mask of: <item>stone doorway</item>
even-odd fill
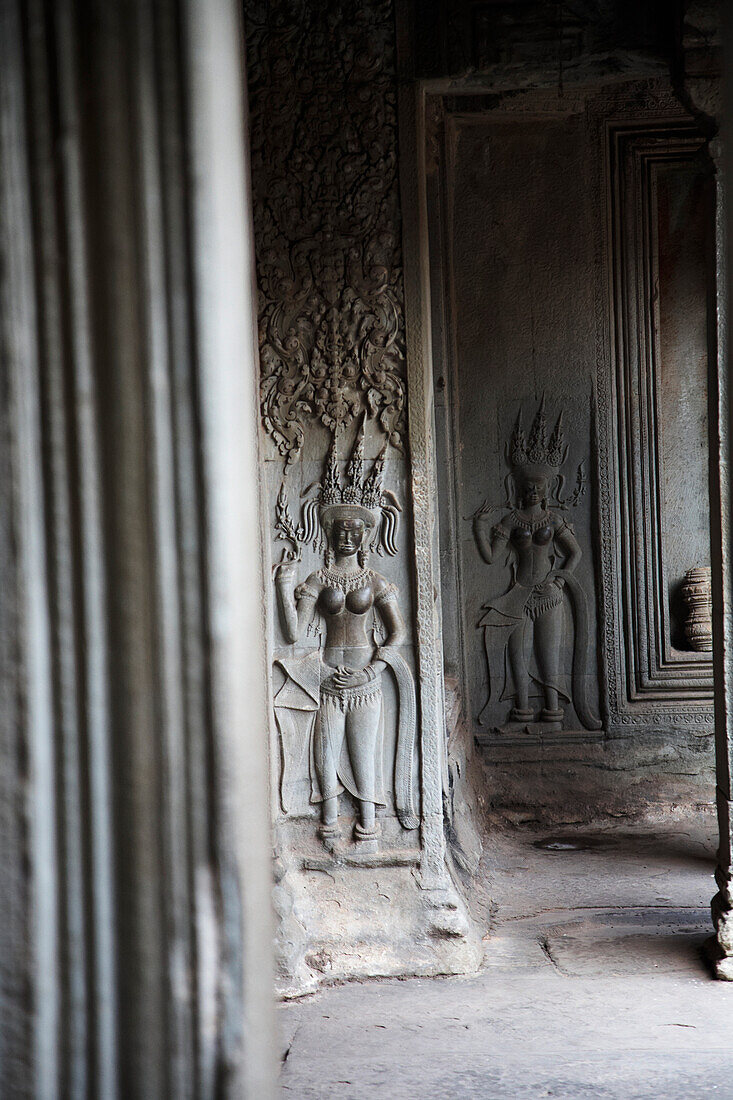
[[[561,818],[568,805],[587,816],[712,803],[714,757],[709,572],[708,377],[715,374],[715,167],[699,124],[685,111],[665,77],[612,81],[601,76],[573,89],[513,87],[463,95],[431,86],[427,99],[425,188],[431,273],[430,289],[439,493],[444,663],[461,697],[467,730],[481,748],[490,800],[498,808],[534,811]],[[708,609],[704,637],[694,637],[692,600]]]

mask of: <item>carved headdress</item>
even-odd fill
[[[315,494],[304,502],[304,524],[303,543],[311,543],[317,551],[324,549],[323,535],[337,518],[360,518],[373,533],[368,549],[391,555],[397,554],[396,538],[401,507],[393,493],[383,488],[383,480],[388,440],[367,475],[365,467],[364,446],[366,414],[360,423],[343,482],[340,476],[337,451],[337,434],[332,437],[322,481],[310,486],[305,495]]]
[[[507,461],[515,477],[522,473],[545,477],[552,481],[567,458],[568,448],[564,441],[562,425],[562,411],[558,417],[555,427],[548,441],[548,429],[544,394],[527,438],[522,427],[522,415],[520,410],[511,438],[506,449]]]

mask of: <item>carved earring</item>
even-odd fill
[[[358,561],[360,568],[364,569],[367,563],[369,554],[367,547],[361,547],[358,551],[357,555]]]
[[[331,569],[334,565],[335,555],[333,550],[330,544],[326,550],[325,559],[326,568]]]

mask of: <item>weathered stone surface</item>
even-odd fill
[[[733,989],[713,982],[700,951],[710,931],[706,908],[715,842],[714,815],[684,813],[639,826],[567,828],[550,835],[535,828],[506,831],[494,826],[481,872],[490,880],[495,907],[480,914],[492,933],[485,945],[485,970],[476,977],[439,981],[383,982],[329,990],[306,1002],[285,1006],[280,1014],[284,1049],[283,1092],[303,1100],[366,1100],[388,1093],[391,1099],[470,1100],[558,1097],[574,1100],[589,1096],[612,1100],[655,1100],[660,1094],[678,1100],[725,1095],[724,1077],[731,1067],[730,1034]],[[569,847],[554,850],[535,846],[559,834]]]
[[[563,731],[559,734],[544,732],[519,734],[505,741],[497,737],[480,749],[485,763],[485,797],[490,806],[510,819],[577,822],[593,820],[600,814],[636,816],[669,808],[714,806],[712,745],[709,738],[681,737],[672,740],[667,732],[648,733],[641,742],[633,736],[589,742],[583,731]]]
[[[278,935],[279,991],[286,998],[352,978],[453,974],[476,971],[481,961],[480,937],[467,917],[462,900],[448,879],[442,889],[424,888],[417,865],[420,850],[415,847],[411,866],[406,859],[382,864],[375,857],[373,866],[365,856],[360,867],[338,859],[325,860],[308,822],[292,823],[280,861],[285,870],[278,886],[277,901],[287,922]]]
[[[448,850],[459,875],[467,880],[466,887],[470,891],[478,870],[483,849],[481,834],[481,823],[484,818],[486,802],[485,782],[470,723],[466,722],[456,679],[446,678],[445,685],[447,751],[447,780],[446,803]]]
[[[10,1],[0,11],[0,342],[2,349],[0,675],[0,819],[3,898],[0,904],[0,1094],[18,1097],[270,1097],[274,1096],[269,838],[261,545],[258,502],[258,429],[246,107],[239,6],[234,0],[122,4],[80,0],[51,5]]]

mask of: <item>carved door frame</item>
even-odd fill
[[[596,251],[595,322],[597,337],[595,372],[595,431],[597,435],[594,475],[599,523],[599,645],[601,652],[601,704],[607,736],[623,736],[631,725],[650,731],[673,728],[704,734],[712,728],[712,662],[696,656],[685,662],[690,672],[680,678],[677,667],[667,669],[664,660],[657,662],[664,672],[660,691],[653,689],[639,700],[626,692],[626,624],[622,610],[623,593],[615,575],[620,572],[620,534],[616,493],[621,477],[617,436],[620,429],[616,413],[618,365],[614,337],[613,243],[612,238],[613,183],[609,143],[614,135],[665,129],[675,131],[685,150],[701,148],[706,143],[663,80],[630,77],[629,84],[604,90],[604,115],[591,120],[600,153],[590,185],[600,213],[594,246]],[[414,235],[420,249],[423,340],[430,350],[434,380],[433,413],[438,463],[443,472],[441,491],[450,504],[437,516],[444,616],[448,627],[446,607],[455,618],[453,642],[449,633],[442,640],[449,668],[454,667],[462,679],[464,709],[472,714],[465,650],[466,624],[461,603],[461,567],[456,517],[463,514],[460,498],[460,480],[450,463],[458,451],[451,445],[457,430],[455,402],[445,397],[456,362],[447,288],[443,284],[450,260],[445,243],[447,219],[441,173],[451,148],[446,116],[463,99],[468,105],[481,91],[453,88],[447,80],[420,81],[415,108],[422,140],[414,163],[418,165],[420,231]],[[406,300],[417,298],[411,280],[406,278]],[[672,681],[674,694],[663,694]]]
[[[704,138],[687,116],[678,111],[637,119],[608,120],[605,125],[607,238],[611,364],[610,374],[599,371],[599,444],[610,482],[601,496],[603,561],[616,567],[603,569],[606,622],[606,656],[609,678],[609,717],[611,725],[646,723],[698,727],[712,722],[712,659],[698,654],[674,657],[667,642],[666,582],[661,540],[663,518],[659,496],[660,446],[657,381],[659,368],[658,321],[654,289],[657,277],[652,204],[655,166],[661,163],[691,159],[707,146]]]

